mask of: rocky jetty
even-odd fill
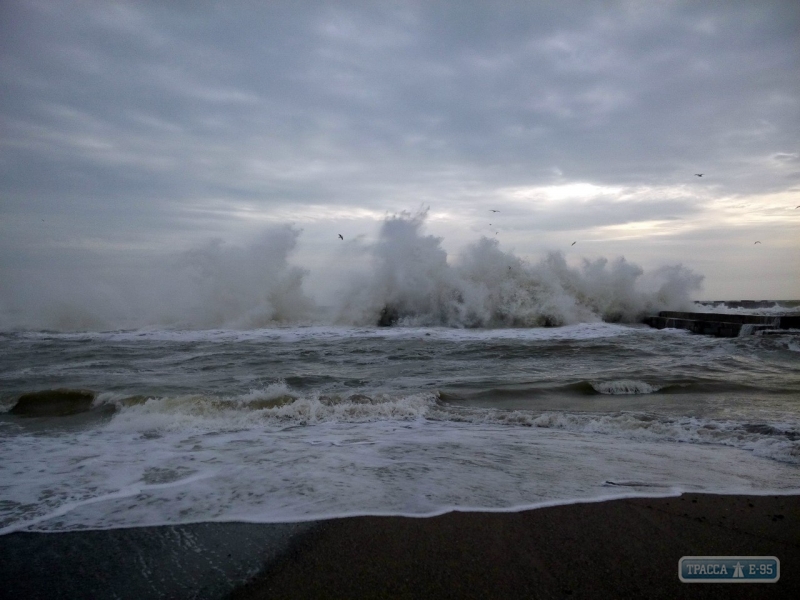
[[[800,328],[800,316],[794,315],[775,316],[716,313],[705,313],[666,311],[662,311],[658,315],[645,318],[643,322],[657,329],[672,328],[685,329],[696,333],[721,337],[736,337],[766,331],[786,330]]]

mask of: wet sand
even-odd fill
[[[0,596],[10,598],[231,598],[235,600],[265,598],[565,598],[800,598],[800,496],[724,496],[688,494],[674,498],[621,500],[545,508],[515,513],[451,513],[434,518],[361,517],[292,524],[216,523],[52,534],[18,533],[0,536]],[[776,584],[683,584],[678,579],[678,560],[685,555],[777,556],[781,562],[781,579]]]
[[[620,500],[546,508],[516,513],[453,513],[428,519],[361,517],[324,522],[305,538],[299,538],[288,553],[231,596],[235,600],[267,598],[591,598],[800,598],[800,496],[747,497],[686,494],[676,498]],[[685,584],[678,579],[678,560],[685,555],[777,556],[781,562],[781,580],[773,584]]]

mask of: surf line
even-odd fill
[[[0,529],[0,536],[18,531],[22,531],[43,522],[63,516],[80,507],[116,499],[136,496],[146,491],[169,488],[187,484],[217,476],[219,470],[211,473],[200,474],[172,482],[160,484],[135,484],[116,491],[83,500],[65,503],[49,513],[24,521],[8,525]]]

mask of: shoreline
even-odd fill
[[[324,522],[304,539],[298,539],[290,551],[229,597],[233,600],[268,598],[367,598],[371,597],[420,598],[800,598],[800,496],[764,496],[685,494],[658,498],[634,498],[555,506],[513,513],[456,512],[426,519],[395,517],[361,517]],[[678,580],[678,561],[682,556],[777,556],[781,562],[781,580],[773,584],[684,584]]]
[[[515,512],[452,512],[433,517],[347,517],[316,522],[263,524],[214,523],[61,533],[12,533],[0,537],[0,588],[6,597],[47,598],[100,597],[139,598],[230,598],[234,600],[265,598],[512,598],[516,597],[563,598],[800,598],[800,495],[720,495],[691,493],[678,496],[629,498],[559,505]],[[680,556],[777,556],[782,564],[780,581],[773,584],[683,584],[677,579]]]

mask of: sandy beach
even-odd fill
[[[278,598],[646,598],[797,598],[800,593],[800,496],[747,497],[686,494],[676,498],[620,500],[545,508],[517,513],[452,513],[430,519],[366,518],[336,520],[323,523],[251,583],[234,592],[233,599]],[[781,580],[774,584],[685,584],[678,580],[678,560],[685,555],[771,555],[781,560]]]
[[[627,499],[552,507],[513,513],[450,513],[433,518],[361,517],[297,524],[216,523],[53,534],[17,533],[0,537],[2,596],[10,598],[253,598],[796,598],[800,592],[800,496],[728,496],[685,494],[679,497]],[[684,584],[678,580],[678,560],[685,555],[777,556],[781,562],[781,580],[774,584]]]

